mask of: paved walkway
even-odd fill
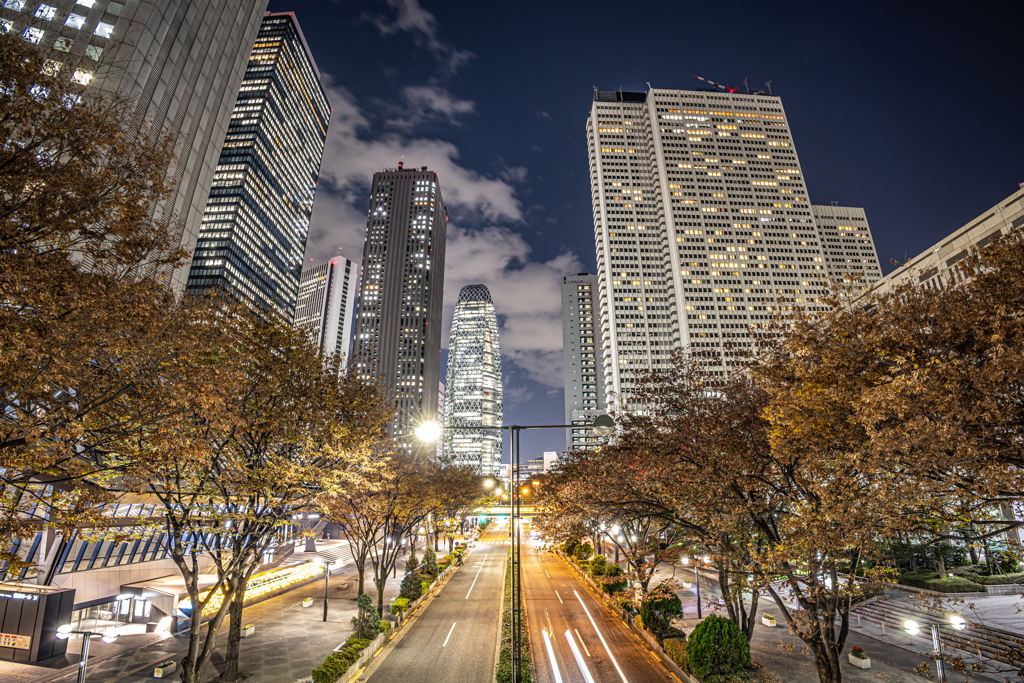
[[[352,633],[351,618],[356,614],[356,570],[350,561],[332,572],[328,621],[323,623],[323,582],[316,582],[245,608],[243,615],[246,623],[253,623],[257,630],[253,636],[242,640],[240,660],[242,671],[251,675],[246,683],[291,683],[309,678],[311,669],[319,665],[328,654]],[[168,634],[134,634],[121,636],[114,644],[104,644],[97,638],[91,643],[88,673],[89,683],[139,683],[153,680],[153,667],[162,661],[182,658],[187,647],[187,633],[172,636]],[[0,661],[0,680],[13,683],[65,683],[76,680],[81,640],[71,640],[68,656],[42,666]],[[226,619],[212,661],[205,669],[203,681],[211,681],[219,675],[227,642]],[[398,576],[387,580],[385,587],[385,608],[398,593],[405,562],[404,556],[398,560]],[[376,597],[371,568],[368,562],[365,591]],[[313,607],[303,608],[301,604],[305,597],[314,597]],[[417,556],[422,558],[424,547],[421,541],[417,547]],[[339,587],[343,580],[349,583],[346,589]]]
[[[933,678],[936,674],[935,664],[924,655],[926,648],[910,642],[910,637],[905,634],[895,634],[888,628],[888,638],[881,640],[879,628],[865,621],[859,629],[855,623],[848,637],[848,645],[862,647],[871,660],[872,669],[862,670],[849,664],[844,653],[842,668],[845,681],[872,681],[883,680],[920,683],[922,679],[913,672],[921,662],[929,662],[929,671]],[[761,596],[758,603],[758,614],[751,645],[752,658],[785,682],[817,683],[818,678],[813,656],[798,637],[790,633],[773,599]],[[676,568],[675,580],[681,583],[685,580],[692,585],[677,592],[683,605],[684,618],[675,621],[688,635],[698,623],[695,578],[692,571]],[[700,578],[702,611],[704,617],[711,611],[727,617],[725,608],[716,606],[720,593],[717,583],[703,573]],[[947,665],[946,678],[952,683],[999,680],[985,676],[967,677],[950,671]],[[673,575],[672,569],[662,565],[655,574],[650,585],[655,586]],[[770,628],[761,624],[759,615],[767,612],[775,616],[778,627]]]

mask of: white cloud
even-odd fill
[[[392,17],[377,15],[369,18],[383,35],[387,36],[406,31],[411,34],[416,44],[426,48],[440,62],[447,75],[453,74],[474,56],[472,52],[461,50],[439,37],[440,27],[434,15],[425,9],[415,0],[386,0],[387,4],[394,13]]]
[[[447,88],[435,83],[427,85],[407,86],[402,89],[403,105],[386,123],[387,127],[405,131],[410,131],[429,123],[436,124],[461,125],[461,116],[475,113],[475,105],[473,101],[459,99],[448,92]]]
[[[445,297],[445,322],[450,321],[461,286],[477,283],[485,284],[489,289],[502,322],[499,338],[503,355],[507,356],[533,380],[552,387],[563,387],[560,283],[562,277],[584,270],[578,257],[570,252],[564,252],[546,262],[531,260],[532,248],[519,234],[507,228],[491,226],[476,231],[449,227],[446,254]]]
[[[503,168],[500,177],[489,176],[459,164],[459,150],[451,143],[437,139],[415,138],[398,128],[382,133],[374,130],[369,115],[359,107],[354,96],[325,75],[324,82],[333,109],[306,253],[307,265],[312,257],[317,264],[340,253],[351,259],[361,261],[370,183],[373,173],[396,165],[403,154],[407,167],[427,166],[438,173],[443,197],[450,214],[446,251],[444,330],[448,330],[459,289],[466,284],[483,283],[490,288],[502,325],[500,340],[503,354],[531,378],[547,386],[559,388],[563,385],[560,292],[561,277],[584,270],[577,256],[568,251],[546,261],[532,260],[532,249],[519,233],[507,226],[525,225],[523,207],[516,195],[515,184],[527,176],[525,167]]]

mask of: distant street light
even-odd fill
[[[494,486],[494,482],[492,479],[488,479],[484,481],[484,484],[485,488],[491,488]]]

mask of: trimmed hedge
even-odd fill
[[[625,579],[615,582],[604,583],[602,587],[603,591],[609,595],[624,590],[627,586],[627,581]],[[607,578],[613,578],[620,577],[624,573],[621,567],[616,564],[606,566],[604,576]]]
[[[411,604],[411,600],[399,596],[391,605],[390,612],[393,615],[403,614],[408,609]]]
[[[957,573],[957,577],[962,576],[967,579],[981,585],[990,585],[1019,584],[1024,583],[1024,572],[995,575],[982,575],[972,572],[964,572],[963,574]]]
[[[689,661],[686,648],[687,644],[684,636],[680,638],[667,638],[664,640],[663,649],[665,653],[679,668],[685,672],[689,672]]]
[[[985,588],[981,584],[964,577],[958,576],[951,578],[939,579],[938,574],[933,572],[916,574],[910,573],[901,575],[900,582],[905,585],[938,592],[953,593],[985,592]]]
[[[707,681],[711,675],[724,675],[733,674],[752,665],[749,646],[744,635],[736,624],[729,619],[712,614],[699,623],[689,637],[687,645],[687,651],[692,672],[698,677]]]
[[[354,635],[349,637],[338,651],[333,652],[326,658],[321,666],[311,671],[313,683],[333,683],[345,673],[359,657],[362,651],[366,649],[372,641],[368,639],[361,639]]]
[[[511,598],[512,600],[512,552],[507,557],[502,612],[499,655],[495,673],[495,683],[512,683],[512,641],[513,631]],[[523,645],[521,655],[521,682],[526,683],[533,683],[533,672],[532,655],[529,638],[525,637],[528,632],[525,610],[520,614],[523,618],[520,622],[520,635],[523,639]]]

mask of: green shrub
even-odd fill
[[[408,599],[403,597],[399,597],[392,603],[390,611],[391,614],[396,615],[404,613],[409,607],[412,602]]]
[[[608,565],[606,556],[598,555],[591,560],[589,569],[591,574],[594,576],[603,576]]]
[[[585,543],[577,545],[573,554],[576,559],[580,561],[586,560],[592,554],[593,550],[592,545]]]
[[[625,589],[627,585],[627,580],[623,580],[604,583],[603,588],[604,592],[610,595]],[[613,578],[620,577],[624,573],[620,565],[614,564],[606,566],[604,574],[605,578]]]
[[[579,542],[575,540],[570,540],[562,544],[561,548],[563,552],[567,555],[572,556],[574,555]]]
[[[754,679],[752,679],[748,673],[740,671],[731,674],[717,675],[711,675],[706,679],[706,683],[753,683]]]
[[[687,643],[684,636],[683,638],[665,638],[663,646],[665,653],[679,668],[686,672],[689,672],[689,663],[686,648]]]
[[[680,614],[682,610],[681,602],[676,594],[664,584],[660,584],[644,596],[640,606],[640,615],[646,628],[660,641],[664,639],[672,627],[671,622],[672,618]]]
[[[428,545],[424,554],[424,572],[434,577],[438,575],[439,568],[436,553],[432,547]]]
[[[415,552],[415,547],[410,552],[405,565],[405,569],[406,573],[410,572],[418,568],[420,564]]]
[[[414,571],[406,574],[401,583],[400,588],[400,596],[410,601],[418,599],[423,594],[423,588],[421,578],[418,571]]]
[[[391,622],[386,620],[381,620],[379,630],[380,628],[380,633],[387,633],[392,627]]]
[[[352,624],[355,630],[353,635],[362,638],[373,638],[377,631],[377,622],[380,620],[372,599],[368,594],[364,593],[358,597],[357,608],[357,615],[352,618]]]
[[[621,609],[632,611],[636,611],[635,604],[631,598],[625,597],[621,597],[615,600],[615,605]]]
[[[900,580],[902,584],[927,590],[950,593],[985,592],[984,588],[981,584],[962,576],[956,575],[952,578],[939,579],[936,572],[915,574],[909,573],[901,575]]]
[[[333,683],[345,673],[359,657],[362,651],[368,647],[371,639],[361,638],[354,634],[346,640],[341,649],[332,653],[326,658],[321,666],[311,671],[313,683]]]
[[[729,619],[715,615],[710,615],[698,624],[688,639],[687,651],[692,672],[698,677],[707,680],[710,675],[727,675],[751,666],[750,649],[745,637],[736,624]]]
[[[981,575],[971,572],[965,572],[961,576],[975,583],[983,585],[1017,584],[1024,583],[1024,572],[1013,573],[990,576],[986,575]],[[958,578],[961,574],[957,574]]]

